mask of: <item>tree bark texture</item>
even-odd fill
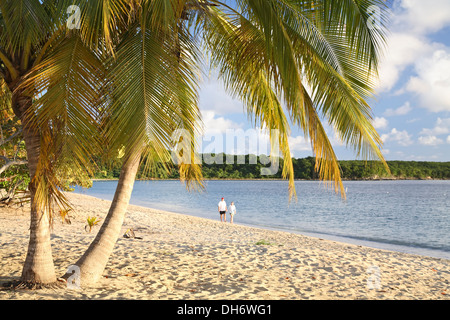
[[[74,264],[80,268],[81,286],[87,286],[95,284],[101,277],[114,248],[121,231],[124,219],[133,188],[136,175],[139,167],[140,159],[140,153],[139,155],[131,157],[124,161],[121,171],[115,194],[108,213],[96,237],[82,257]],[[62,277],[67,279],[70,274],[67,274]]]
[[[50,237],[50,221],[49,214],[39,209],[38,208],[35,197],[36,191],[36,184],[35,177],[39,160],[41,139],[38,128],[33,128],[25,116],[32,105],[32,98],[24,96],[19,93],[14,93],[12,99],[12,106],[15,113],[22,122],[23,134],[28,161],[28,165],[30,176],[29,191],[31,196],[30,201],[31,212],[30,213],[30,236],[27,253],[20,281],[35,284],[48,284],[56,282],[56,277],[52,253]]]

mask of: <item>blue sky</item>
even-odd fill
[[[373,110],[374,124],[384,142],[383,153],[388,160],[445,161],[450,161],[450,0],[394,0],[392,4],[390,32],[384,57],[380,67],[380,78],[376,96],[368,101]],[[204,147],[209,145],[209,151],[241,154],[250,152],[255,154],[254,150],[222,150],[212,148],[212,135],[224,135],[227,129],[247,129],[253,127],[244,111],[242,104],[227,95],[220,84],[214,77],[203,79],[200,94],[200,106],[203,116],[205,128]],[[311,146],[299,131],[292,128],[290,143],[292,156],[299,158],[312,155]],[[329,136],[339,159],[344,160],[356,159],[353,149],[341,145],[330,129]]]

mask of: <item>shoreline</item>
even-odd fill
[[[277,226],[275,227],[269,224],[259,223],[243,223],[238,220],[238,221],[234,223],[246,226],[290,233],[309,236],[317,238],[323,238],[329,240],[351,244],[366,246],[373,248],[426,256],[434,258],[450,259],[450,252],[435,247],[405,242],[397,241],[389,241],[381,239],[373,239],[348,235],[336,234],[289,228],[289,226]],[[172,208],[164,206],[149,207],[138,201],[136,205],[152,209],[170,211],[176,213],[183,214],[180,210],[180,208]],[[238,179],[232,181],[261,181],[261,179],[248,180],[244,179]],[[190,216],[204,218],[205,216],[201,214],[194,213]],[[170,180],[170,179],[161,180],[155,179],[155,181],[180,181],[177,179]],[[81,194],[85,194],[82,190],[75,191]],[[214,221],[214,218],[206,218]],[[153,181],[151,180],[139,180],[142,181]],[[308,182],[313,180],[304,180]],[[106,198],[106,200],[113,198]],[[219,180],[210,180],[215,181]]]
[[[257,226],[249,224],[240,223],[241,225],[258,228],[301,235],[314,238],[321,240],[325,240],[342,243],[343,244],[348,244],[376,249],[396,252],[427,257],[432,258],[450,260],[450,252],[444,251],[437,249],[425,248],[400,244],[396,244],[388,242],[379,242],[368,239],[360,239],[348,236],[335,235],[316,232],[301,231],[270,227],[268,226]]]
[[[231,224],[190,215],[129,205],[122,232],[131,227],[142,240],[119,237],[113,253],[101,279],[96,286],[79,290],[57,289],[0,291],[0,299],[166,299],[203,300],[225,299],[291,300],[322,299],[330,300],[353,299],[389,300],[394,299],[450,299],[450,279],[449,260],[367,247],[282,231],[271,230],[238,224]],[[86,249],[98,230],[98,225],[91,234],[84,231],[86,216],[95,215],[103,220],[109,208],[109,201],[82,194],[68,193],[68,197],[75,209],[70,215],[72,224],[63,224],[56,216],[52,236],[52,246],[57,274],[62,274],[70,264],[77,260]],[[0,208],[0,242],[2,246],[0,253],[0,282],[12,281],[19,278],[27,247],[29,222],[27,209],[10,209]],[[370,288],[370,268],[377,268],[381,277],[376,279],[374,287]]]
[[[344,244],[348,244],[367,247],[371,248],[415,255],[439,259],[446,259],[450,261],[450,252],[444,251],[437,249],[422,247],[410,246],[402,244],[395,244],[397,243],[375,241],[370,239],[359,239],[354,237],[341,235],[336,235],[310,231],[305,231],[275,227],[259,224],[261,225],[239,222],[235,222],[234,225],[242,226],[246,227],[273,231],[278,232],[283,232],[295,235],[306,236],[323,240],[338,242]],[[175,214],[203,219],[210,221],[216,221],[216,219],[211,218],[207,218],[193,214],[186,214],[176,211],[170,211],[165,209],[161,209],[130,203],[130,205],[147,209],[160,211]],[[110,201],[110,200],[99,198],[95,196],[87,195],[86,194],[73,192],[73,193],[94,198],[95,199],[103,201]],[[227,213],[227,220],[229,218]]]

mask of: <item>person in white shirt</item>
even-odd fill
[[[231,202],[229,213],[230,213],[230,223],[233,223],[233,218],[236,213],[236,208],[234,204],[234,202]]]
[[[227,209],[226,202],[225,203],[223,196],[218,204],[218,210],[220,214],[220,219],[222,222],[226,222],[226,213]]]

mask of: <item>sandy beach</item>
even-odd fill
[[[235,218],[235,224],[223,223],[212,212],[211,219],[206,219],[180,214],[130,205],[122,231],[132,228],[140,239],[119,238],[102,278],[96,286],[74,290],[63,287],[37,290],[0,290],[0,299],[32,300],[37,299],[135,299],[139,300],[176,299],[195,300],[262,299],[278,300],[333,299],[368,299],[375,300],[398,299],[450,299],[450,261],[446,260],[377,249],[325,240],[306,236],[239,225],[239,214]],[[98,230],[98,225],[90,234],[85,229],[87,216],[105,217],[111,202],[84,195],[70,193],[69,198],[75,210],[70,213],[71,224],[64,224],[55,216],[52,238],[53,253],[57,274],[62,275],[70,265],[76,261],[86,249]],[[28,243],[29,213],[27,208],[0,208],[0,284],[19,279]]]

